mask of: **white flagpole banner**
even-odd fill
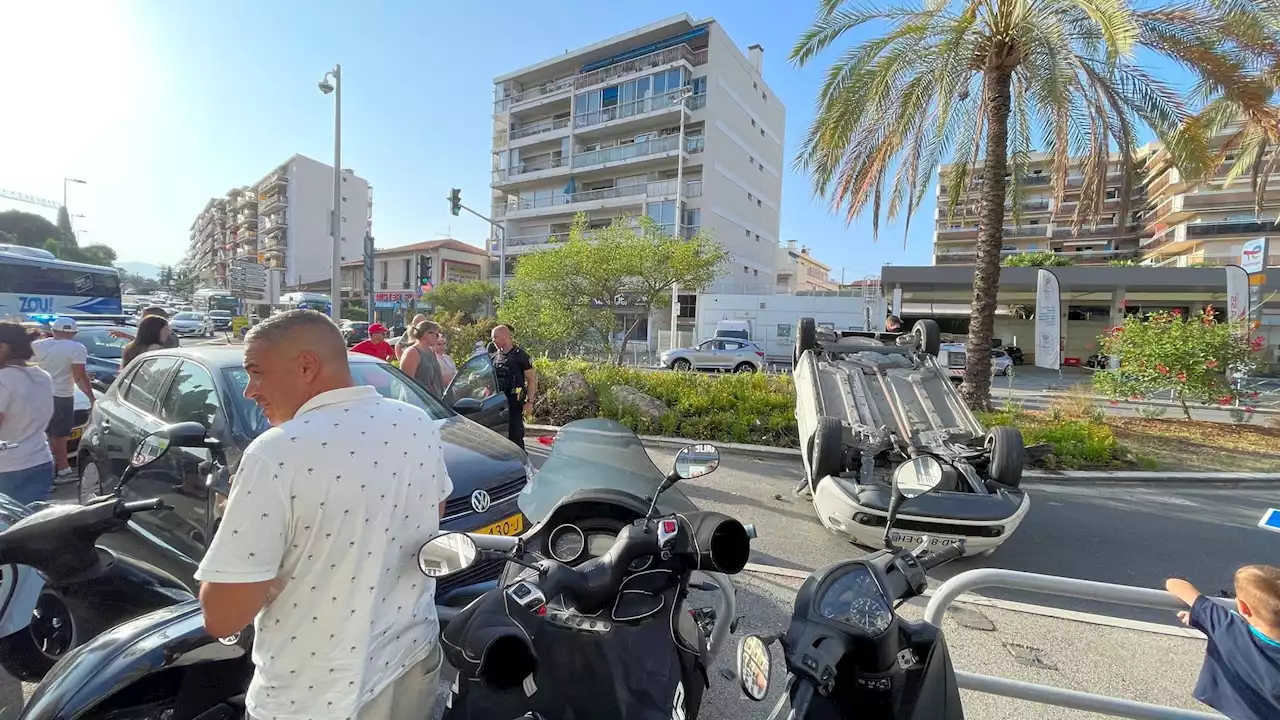
[[[1227,300],[1227,321],[1231,323],[1241,322],[1247,319],[1249,311],[1248,299],[1249,287],[1249,274],[1243,267],[1236,265],[1229,265],[1225,267],[1226,274]]]
[[[1035,366],[1055,370],[1060,370],[1061,354],[1061,329],[1062,325],[1059,281],[1052,271],[1041,268],[1038,272],[1035,317]]]

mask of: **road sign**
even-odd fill
[[[1270,508],[1264,515],[1258,526],[1263,529],[1280,532],[1280,509]]]

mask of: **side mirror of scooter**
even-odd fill
[[[674,461],[672,474],[677,479],[690,479],[700,477],[715,471],[718,467],[720,460],[720,454],[718,448],[711,444],[697,444],[684,447],[677,454]]]
[[[472,538],[464,533],[443,533],[431,539],[422,546],[418,555],[418,565],[422,573],[430,578],[440,579],[455,574],[472,566],[480,555],[479,549]]]
[[[740,686],[748,698],[757,702],[761,701],[768,695],[771,673],[771,657],[765,640],[758,635],[746,635],[740,639],[737,649],[736,663]]]
[[[889,548],[896,547],[891,540],[891,532],[902,504],[908,500],[919,497],[937,488],[943,482],[943,469],[941,463],[932,456],[922,455],[900,465],[895,471],[892,477],[892,496],[888,510],[884,538],[884,545]]]

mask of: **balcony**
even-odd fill
[[[707,95],[705,92],[698,94],[692,96],[689,101],[688,107],[690,111],[694,111],[702,109],[706,106],[707,100]]]
[[[506,237],[506,246],[509,252],[512,248],[563,242],[569,238],[569,232],[562,232],[558,233],[545,233]],[[490,251],[496,253],[500,250],[498,239],[490,239]]]
[[[573,168],[579,169],[629,160],[676,151],[680,147],[679,136],[672,135],[649,140],[575,154],[573,158]],[[701,151],[701,138],[697,138],[699,145],[698,150],[688,149],[689,152]],[[695,138],[689,138],[687,149]]]
[[[1062,227],[1055,225],[1052,238],[1061,240],[1118,237],[1125,237],[1138,234],[1141,223],[1132,223],[1126,228],[1121,228],[1113,224],[1094,227],[1081,227],[1078,232],[1068,225]]]
[[[289,180],[288,175],[280,171],[275,171],[266,177],[263,182],[259,185],[259,189],[264,192],[287,185]]]
[[[264,214],[270,214],[274,211],[287,207],[288,203],[286,196],[278,193],[265,196],[260,202],[259,207],[259,211]]]
[[[256,214],[244,213],[238,215],[236,219],[238,227],[242,228],[251,227],[256,227],[258,222],[258,218]]]
[[[1254,221],[1246,221],[1244,222],[1191,223],[1186,224],[1188,237],[1208,237],[1232,235],[1264,235],[1277,232],[1280,227],[1280,222]]]
[[[1194,254],[1180,255],[1155,262],[1155,266],[1164,267],[1221,267],[1240,264],[1241,258],[1239,254],[1216,254]],[[1269,255],[1265,267],[1280,267],[1280,255]]]
[[[1057,255],[1073,259],[1080,264],[1101,264],[1114,259],[1128,259],[1133,257],[1137,251],[1131,249],[1125,250],[1102,250],[1092,251],[1058,252]],[[938,252],[934,257],[935,265],[950,264],[973,264],[976,260],[976,252],[972,251]],[[1001,258],[1032,252],[1046,252],[1041,250],[1001,250]]]
[[[496,185],[511,182],[513,178],[522,175],[529,175],[556,169],[567,168],[566,158],[561,157],[551,157],[522,163],[511,168],[494,170],[492,176],[492,184]]]
[[[282,211],[273,214],[266,217],[265,221],[262,225],[262,229],[266,232],[270,232],[282,229],[287,227],[286,214]]]
[[[512,128],[509,133],[509,140],[513,142],[522,139],[558,130],[568,129],[569,123],[569,117],[542,120]]]
[[[578,129],[583,129],[621,119],[642,116],[647,114],[679,107],[682,90],[655,95],[590,112],[574,116],[574,126]]]
[[[574,76],[551,81],[495,101],[494,114],[509,110],[517,106],[534,101],[567,94],[574,85]]]
[[[601,208],[641,204],[646,198],[656,198],[675,194],[677,186],[675,179],[659,181],[585,191],[569,194],[560,193],[549,196],[527,199],[518,199],[498,208],[500,216],[514,215],[530,210],[564,206],[586,203],[599,203]],[[698,196],[701,196],[701,180],[686,182],[686,197],[696,197],[688,194],[690,185],[696,183]],[[615,199],[625,199],[620,203],[611,203],[601,202]],[[566,209],[570,211],[576,211],[572,208]]]
[[[251,230],[247,230],[240,233],[237,237],[236,242],[241,245],[252,245],[256,244],[257,238],[257,233]]]
[[[673,63],[683,61],[693,67],[705,64],[707,60],[707,49],[694,50],[687,45],[683,44],[653,52],[634,59],[626,60],[580,75],[573,79],[573,86],[579,90],[606,83],[616,79],[650,70]]]

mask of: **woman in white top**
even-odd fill
[[[24,504],[47,500],[51,497],[54,474],[53,458],[45,432],[54,413],[53,382],[50,374],[28,362],[35,356],[31,342],[39,337],[15,322],[0,322],[0,442],[5,443],[0,453],[0,493]]]
[[[437,338],[436,351],[440,365],[443,384],[446,388],[456,375],[457,371],[456,365],[447,352],[447,343],[445,335],[441,334]]]

